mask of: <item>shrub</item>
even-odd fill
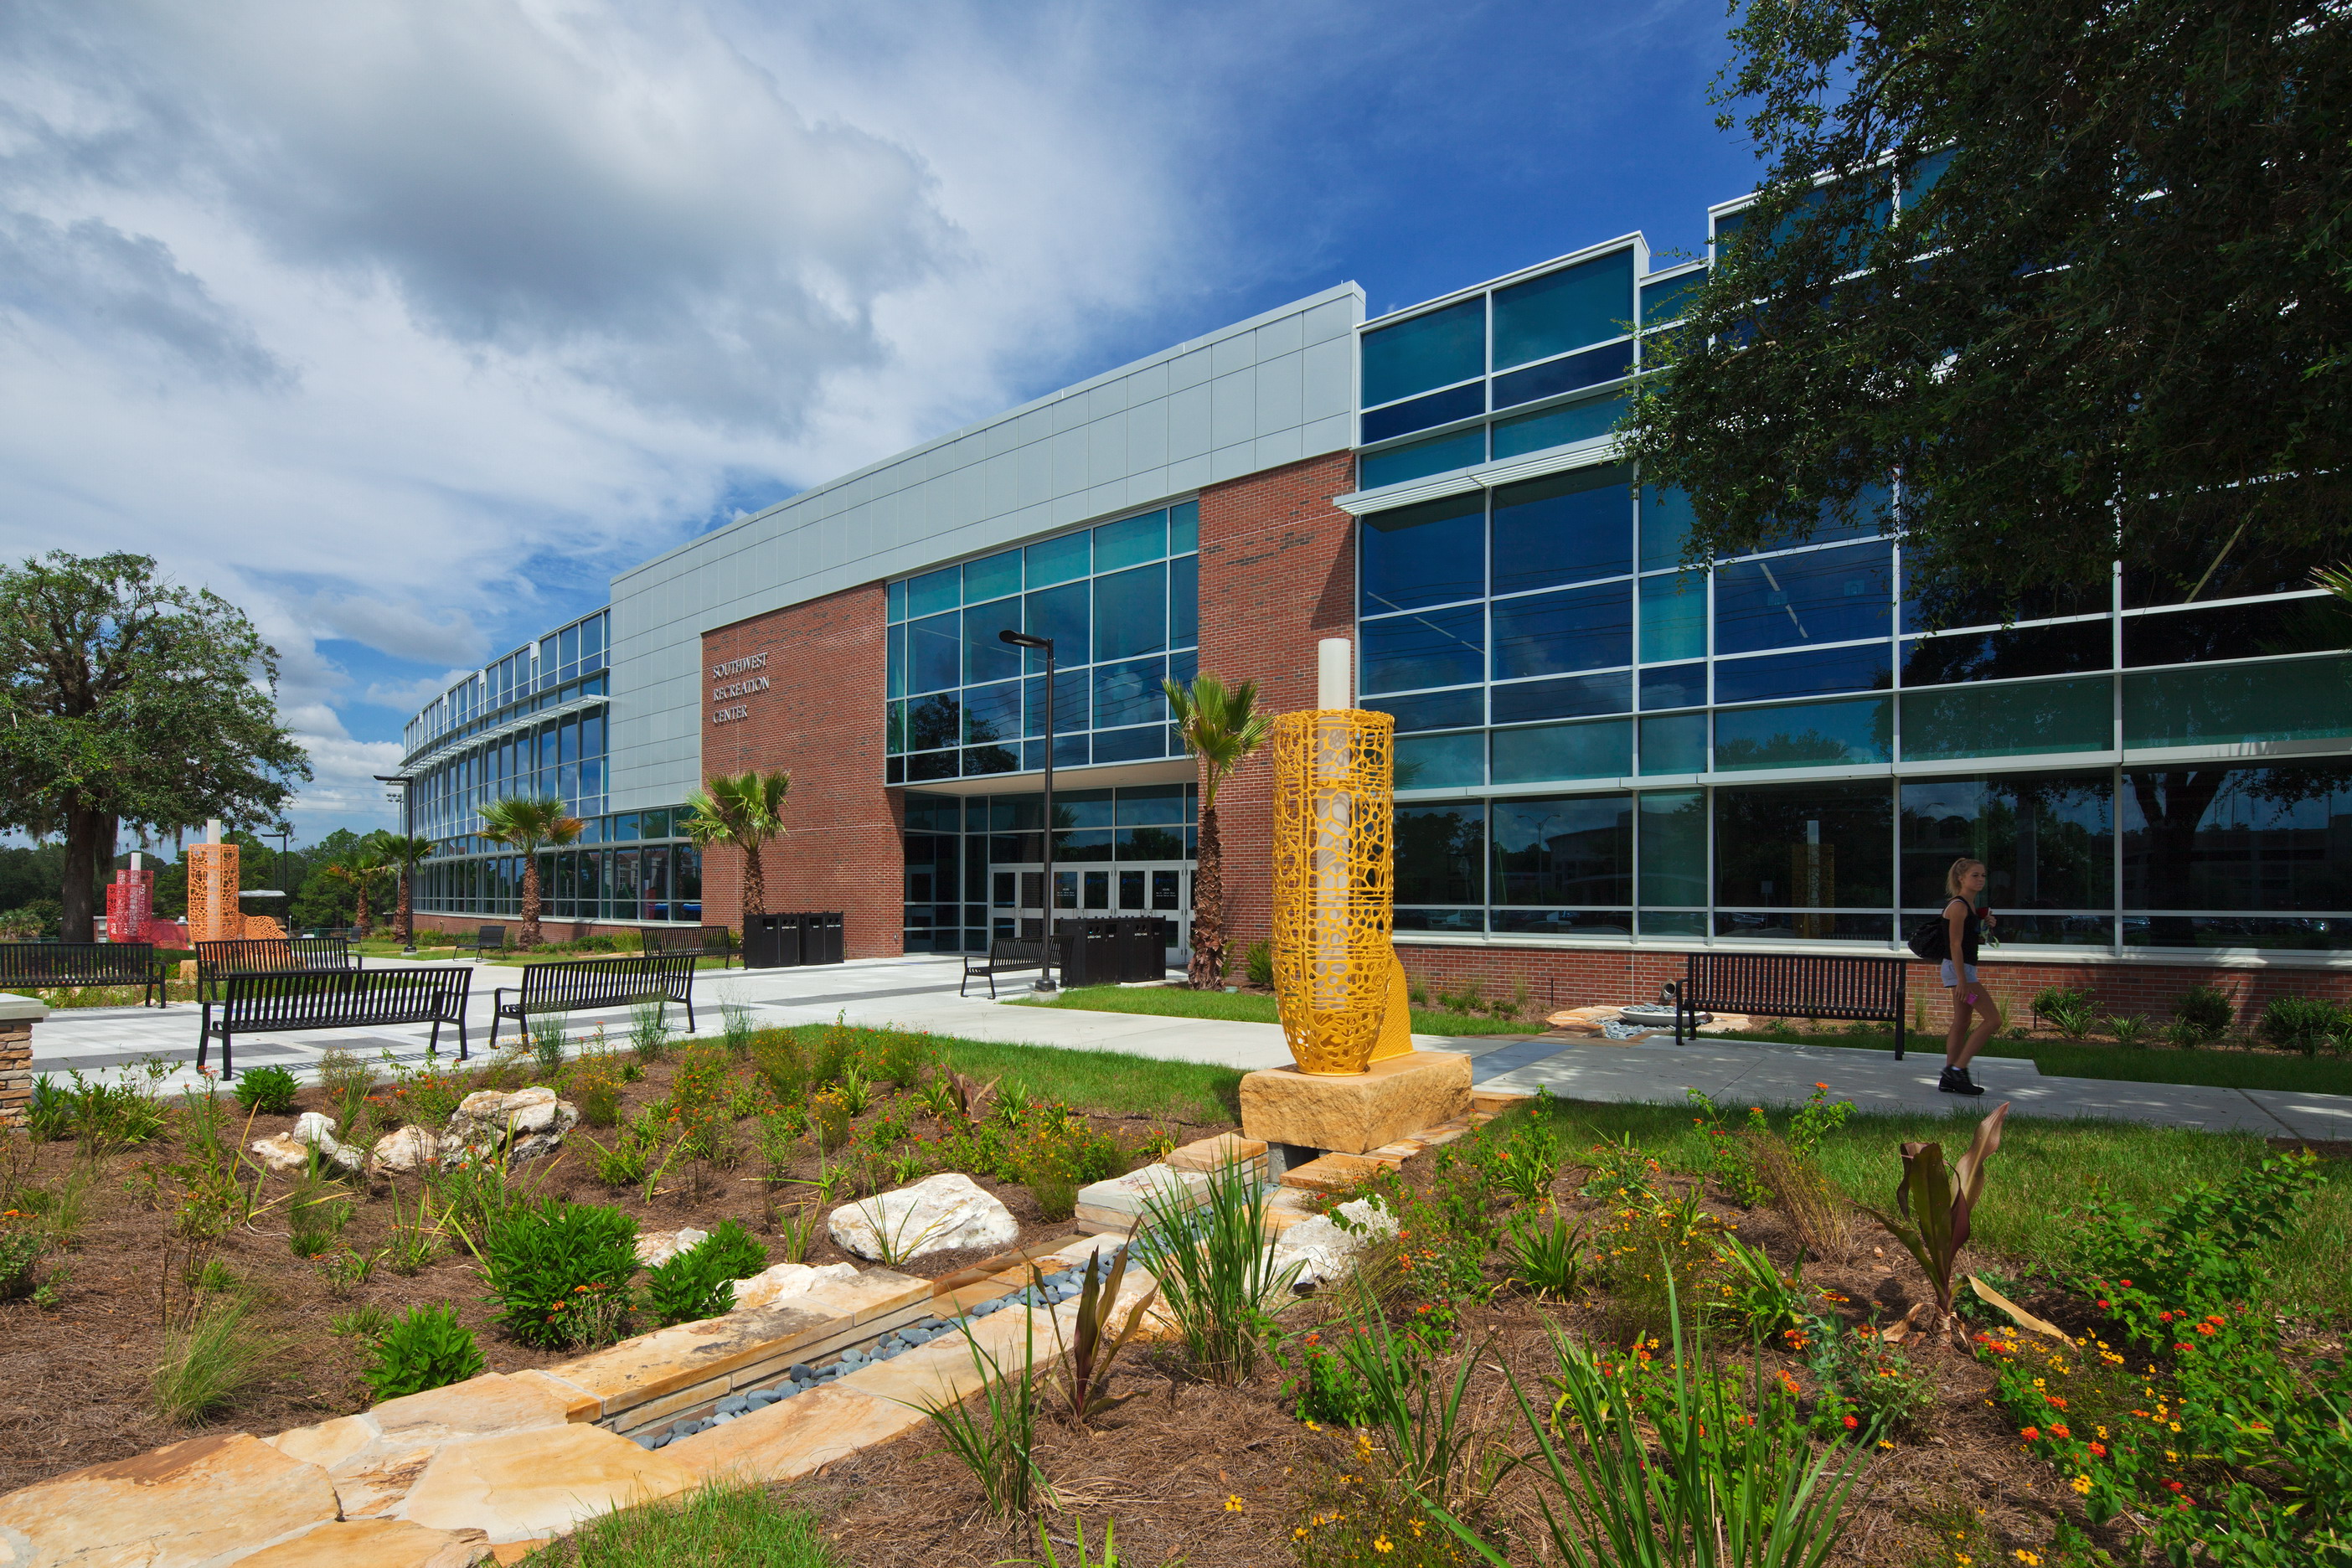
[[[2096,1017],[2096,1011],[2088,993],[2074,988],[2048,987],[2037,994],[2032,1004],[2034,1011],[2064,1037],[2077,1041],[2085,1036]]]
[[[879,1049],[877,1076],[906,1089],[916,1089],[927,1071],[939,1058],[939,1050],[929,1034],[899,1030],[887,1034]]]
[[[472,1332],[461,1324],[453,1308],[442,1303],[415,1307],[381,1333],[371,1366],[362,1373],[377,1402],[463,1382],[480,1373],[486,1363]]]
[[[1756,1173],[1795,1230],[1801,1245],[1816,1258],[1833,1261],[1844,1258],[1852,1244],[1852,1210],[1844,1197],[1824,1173],[1817,1161],[1789,1142],[1769,1132],[1748,1134],[1746,1144]]]
[[[45,1237],[32,1217],[13,1210],[0,1215],[0,1300],[14,1300],[32,1294],[41,1281],[36,1267],[45,1248]]]
[[[212,1298],[188,1322],[165,1329],[162,1354],[151,1376],[151,1400],[158,1415],[171,1422],[194,1422],[225,1407],[262,1376],[279,1347],[247,1326],[246,1303],[238,1297]]]
[[[1905,1436],[1938,1403],[1938,1388],[1934,1373],[1915,1364],[1874,1335],[1823,1330],[1818,1337],[1813,1369],[1824,1391],[1813,1412],[1816,1429],[1832,1439],[1852,1433],[1864,1443]],[[1845,1426],[1850,1416],[1856,1425]]]
[[[1515,1216],[1506,1226],[1505,1250],[1512,1267],[1511,1281],[1536,1295],[1565,1302],[1573,1300],[1583,1289],[1586,1272],[1586,1256],[1582,1225],[1570,1227],[1566,1216],[1554,1210],[1544,1224],[1523,1216]]]
[[[610,1128],[618,1123],[622,1089],[618,1081],[600,1068],[586,1068],[576,1074],[571,1086],[573,1098],[580,1110],[583,1120],[591,1127]]]
[[[2322,1045],[2329,1043],[2352,1022],[2344,1006],[2324,998],[2303,996],[2280,996],[2269,1002],[2258,1027],[2263,1038],[2275,1046],[2315,1057]]]
[[[772,1028],[760,1031],[751,1037],[750,1048],[753,1064],[780,1105],[793,1105],[801,1099],[808,1080],[808,1062],[797,1037],[786,1029]]]
[[[323,1053],[319,1063],[319,1083],[327,1099],[329,1112],[335,1117],[338,1128],[347,1131],[354,1127],[366,1110],[369,1093],[374,1083],[373,1070],[364,1057],[343,1047],[332,1047]]]
[[[1249,982],[1255,985],[1270,988],[1274,983],[1274,962],[1270,941],[1260,940],[1250,943],[1245,954],[1245,970]]]
[[[530,1051],[541,1075],[552,1075],[562,1068],[564,1059],[568,1017],[562,1014],[550,1014],[533,1017],[530,1023],[529,1039]]]
[[[299,1084],[289,1070],[273,1066],[247,1069],[236,1079],[235,1091],[238,1103],[249,1112],[265,1115],[288,1115],[293,1112]]]
[[[2144,1017],[2135,1015],[2111,1016],[2106,1021],[2108,1031],[2117,1046],[2128,1048],[2145,1048],[2149,1026]]]
[[[715,1317],[731,1309],[733,1282],[758,1274],[769,1266],[766,1251],[734,1217],[722,1220],[709,1237],[648,1271],[648,1294],[654,1312],[662,1326]]]
[[[2218,1038],[2231,1027],[2236,1012],[2231,995],[2211,984],[2201,983],[2191,987],[2176,1001],[2173,1016],[2178,1026],[2177,1037],[2201,1044]]]
[[[549,1200],[504,1214],[488,1228],[480,1255],[502,1328],[523,1343],[557,1350],[591,1342],[611,1326],[628,1281],[635,1271],[635,1219],[619,1209]]]
[[[1608,1304],[1609,1333],[1617,1342],[1654,1340],[1672,1330],[1675,1300],[1685,1304],[1685,1311],[1703,1311],[1706,1303],[1725,1299],[1718,1281],[1722,1268],[1715,1245],[1724,1226],[1698,1207],[1698,1191],[1693,1188],[1677,1202],[1617,1209],[1598,1239],[1600,1258],[1607,1268],[1613,1292]]]

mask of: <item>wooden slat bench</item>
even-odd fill
[[[688,1010],[689,1032],[696,1026],[691,994],[696,963],[693,953],[656,953],[645,955],[527,963],[522,967],[520,987],[495,989],[491,1044],[494,1050],[500,1018],[516,1018],[520,1032],[527,1033],[527,1020],[533,1016],[594,1008],[624,1006],[648,1000],[680,1003]],[[510,993],[518,997],[512,1004],[504,1000]]]
[[[32,987],[106,985],[138,986],[142,989],[142,1005],[163,1005],[164,972],[152,943],[0,942],[0,990]]]
[[[1685,977],[1675,989],[1675,1038],[1679,1045],[1687,1030],[1695,1038],[1698,1013],[1717,1011],[1784,1017],[1790,1016],[1891,1023],[1895,1026],[1895,1060],[1904,1059],[1907,1040],[1906,1011],[1909,959],[1896,956],[1733,953],[1718,952],[1688,953]]]
[[[364,961],[350,952],[349,942],[340,935],[199,942],[195,944],[199,998],[219,1000],[219,982],[230,973],[337,972],[359,969]]]
[[[233,1038],[241,1034],[430,1023],[433,1026],[429,1048],[437,1050],[438,1032],[443,1024],[456,1025],[459,1034],[459,1060],[467,1058],[465,1014],[472,971],[457,965],[336,971],[231,972],[220,976],[220,999],[204,999],[197,1069],[205,1068],[210,1041],[217,1036],[222,1045],[221,1077],[233,1077]]]
[[[963,958],[963,977],[958,994],[964,995],[971,977],[981,976],[988,978],[992,1001],[996,997],[995,975],[1028,970],[1043,970],[1044,939],[993,936],[984,959],[967,954]]]

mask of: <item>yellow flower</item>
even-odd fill
[[[2071,1485],[2079,1494],[2087,1496],[2092,1489],[2092,1482],[2088,1475],[2075,1477]]]
[[[1243,1500],[1237,1495],[1229,1495],[1225,1504],[1226,1511],[1238,1512],[1243,1511],[1244,1507]]]
[[[2030,1568],[2037,1568],[2042,1560],[2038,1554],[2021,1548],[2016,1550],[2013,1554],[2017,1561]]]
[[[1392,1552],[1393,1545],[1384,1533],[1375,1537],[1373,1544],[1376,1551],[1384,1554]]]

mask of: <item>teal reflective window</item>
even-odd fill
[[[1386,712],[1394,717],[1398,732],[1454,728],[1482,723],[1485,714],[1484,692],[1480,687],[1399,697],[1363,698],[1360,705],[1369,710]]]
[[[1707,716],[1698,711],[1641,719],[1639,722],[1640,771],[1643,775],[1693,773],[1707,772]]]
[[[1482,904],[1485,900],[1485,806],[1481,802],[1427,805],[1400,805],[1394,808],[1394,894],[1397,903],[1446,905]]]
[[[1714,765],[1717,771],[1864,764],[1888,762],[1891,749],[1891,698],[1873,699],[1718,711],[1716,717]]]
[[[1165,511],[1155,511],[1099,526],[1093,531],[1095,570],[1102,574],[1162,558],[1167,552],[1167,517]]]
[[[1024,552],[1026,585],[1033,590],[1084,577],[1091,571],[1091,534],[1084,531],[1029,545]]]
[[[1632,773],[1632,721],[1622,719],[1493,731],[1493,782],[1498,784],[1600,777],[1621,778]]]
[[[1185,555],[1171,561],[1169,564],[1169,642],[1171,648],[1194,646],[1198,639],[1198,555]]]
[[[1724,654],[1887,637],[1891,624],[1891,551],[1885,543],[1871,542],[1722,564],[1715,571],[1715,652]]]
[[[1486,300],[1481,296],[1361,335],[1362,405],[1370,407],[1480,375],[1485,372]]]
[[[1486,736],[1482,731],[1465,733],[1401,737],[1395,742],[1394,788],[1402,791],[1482,785],[1486,781]]]
[[[908,688],[908,630],[904,624],[889,626],[887,636],[887,696],[896,699],[907,695]]]
[[[1094,672],[1094,727],[1098,730],[1163,721],[1168,718],[1166,698],[1161,684],[1167,671],[1164,658],[1132,659],[1097,667]],[[1150,754],[1160,755],[1160,742],[1155,742]]]
[[[961,576],[960,568],[949,567],[912,578],[907,582],[909,616],[919,617],[958,607],[961,602]]]
[[[1652,485],[1642,490],[1640,510],[1641,567],[1644,572],[1679,567],[1683,550],[1694,521],[1686,493]]]
[[[1187,500],[1173,504],[1169,512],[1169,551],[1172,556],[1198,550],[1199,504],[1197,500]]]
[[[1702,658],[1706,652],[1706,578],[1702,573],[1654,575],[1640,580],[1640,658],[1644,665]]]
[[[2005,935],[2013,910],[2106,910],[2114,899],[2113,774],[2104,769],[2095,773],[2035,773],[1905,781],[1899,785],[1901,900],[1906,910],[1935,910],[1946,903],[1946,876],[1956,858],[1968,858],[1985,861],[1989,876],[1985,900],[2001,915]],[[2112,934],[2101,928],[2093,940],[2109,942]]]
[[[1022,601],[1016,597],[972,606],[964,611],[963,681],[970,683],[1013,679],[1022,672],[1023,651],[1001,640],[1002,630],[1022,630]]]
[[[1473,604],[1360,622],[1362,691],[1369,693],[1457,686],[1480,679],[1484,671],[1484,605]]]
[[[1365,616],[1478,596],[1486,582],[1486,497],[1475,491],[1418,505],[1368,514],[1360,520],[1360,614]]]
[[[1164,565],[1152,564],[1094,579],[1094,658],[1098,660],[1121,658],[1135,655],[1163,652],[1168,646],[1167,605],[1167,574]]]
[[[2124,745],[2134,748],[2340,737],[2345,733],[2347,711],[2352,711],[2352,659],[2324,658],[2262,662],[2126,674],[2122,679]]]
[[[1019,593],[1023,585],[1023,552],[1015,550],[964,563],[963,569],[963,602],[968,605]]]
[[[1498,595],[1626,574],[1632,571],[1633,521],[1629,469],[1619,465],[1573,470],[1516,485],[1498,487],[1493,493],[1491,592]]]
[[[1627,906],[1633,902],[1633,796],[1627,793],[1550,799],[1495,801],[1491,806],[1492,904],[1505,906]]]
[[[1493,453],[1497,460],[1598,437],[1612,429],[1630,405],[1630,393],[1620,394],[1569,404],[1538,413],[1494,422]]]
[[[1359,458],[1359,485],[1365,489],[1402,483],[1436,473],[1475,466],[1486,460],[1486,432],[1482,427],[1367,454]]]
[[[1641,289],[1642,320],[1644,327],[1654,327],[1678,318],[1706,278],[1706,270],[1701,268],[1676,277],[1643,283]]]
[[[1083,581],[1027,594],[1024,603],[1025,630],[1032,635],[1054,640],[1057,663],[1066,667],[1088,661],[1091,586]],[[1029,654],[1029,666],[1032,672],[1042,673],[1045,665],[1042,652]]]
[[[961,661],[961,616],[950,613],[910,622],[908,628],[912,675],[911,691],[921,692],[952,688],[960,684]]]
[[[1022,731],[1022,681],[1009,680],[996,684],[968,689],[962,696],[963,741],[970,745],[1017,740]]]
[[[907,733],[908,726],[907,703],[901,700],[887,703],[886,741],[886,753],[891,755],[902,754],[907,749]]]
[[[1901,702],[1903,755],[1908,761],[2109,750],[2113,735],[2113,689],[2107,677],[2075,679],[1946,688],[1904,694]]]
[[[1724,787],[1715,790],[1716,905],[1731,909],[1892,908],[1892,787],[1884,780]],[[1875,931],[1885,941],[1886,922],[1882,915]]]
[[[1704,790],[1649,791],[1639,795],[1638,879],[1639,900],[1643,906],[1705,907],[1708,901],[1706,799]]]
[[[1493,679],[1501,680],[1630,665],[1632,661],[1632,596],[1629,584],[1619,582],[1498,600],[1491,604]]]
[[[1507,682],[1491,687],[1491,722],[1498,725],[1548,719],[1566,719],[1626,712],[1632,708],[1630,672],[1622,670],[1555,679]]]
[[[1633,317],[1633,253],[1629,247],[1495,291],[1494,367],[1499,371],[1627,333]]]
[[[2245,910],[2276,914],[2352,910],[2352,858],[2342,847],[2352,840],[2352,767],[2338,759],[2271,767],[2190,766],[2126,770],[2120,800],[2124,909],[2130,910]],[[2341,921],[2332,942],[2263,942],[2261,932],[2231,932],[2183,921],[2127,921],[2126,941],[2158,945],[2345,945]]]

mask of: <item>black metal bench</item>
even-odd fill
[[[491,1046],[495,1049],[499,1019],[512,1016],[526,1034],[530,1016],[584,1009],[624,1006],[648,1000],[677,1002],[687,1007],[689,1032],[696,1026],[691,994],[696,962],[692,953],[657,953],[646,955],[528,963],[521,967],[521,986],[511,989],[518,1001],[506,1003],[510,988],[495,989]]]
[[[1908,958],[1874,955],[1822,956],[1760,953],[1691,952],[1685,979],[1675,987],[1675,1043],[1684,1040],[1687,1016],[1689,1034],[1696,1036],[1697,1014],[1716,1010],[1755,1015],[1892,1023],[1895,1026],[1895,1060],[1904,1059],[1907,1040],[1906,1017]]]
[[[444,965],[433,967],[229,973],[220,976],[221,998],[203,1000],[197,1068],[205,1068],[210,1041],[217,1036],[222,1045],[221,1078],[233,1077],[233,1038],[241,1034],[431,1023],[430,1048],[437,1051],[439,1026],[455,1024],[459,1033],[459,1060],[467,1059],[466,1007],[472,973],[468,968]]]
[[[482,953],[506,951],[508,928],[501,924],[481,926],[473,939],[469,941],[461,937],[454,943],[455,951],[459,953],[473,952],[478,958]]]
[[[0,942],[0,988],[104,985],[137,985],[142,989],[142,1005],[163,1005],[164,972],[152,943]]]
[[[958,994],[964,996],[971,977],[981,976],[988,978],[992,1001],[996,997],[995,975],[1028,970],[1043,970],[1044,939],[992,936],[985,958],[976,959],[970,954],[964,955],[962,982]]]
[[[699,956],[719,956],[725,969],[736,950],[731,929],[725,926],[706,926],[698,928],[672,928],[645,927],[640,931],[643,951],[647,953],[688,953]]]
[[[220,981],[231,973],[338,972],[361,969],[364,960],[351,952],[348,941],[339,934],[300,937],[199,942],[195,943],[199,998],[218,1000]]]

